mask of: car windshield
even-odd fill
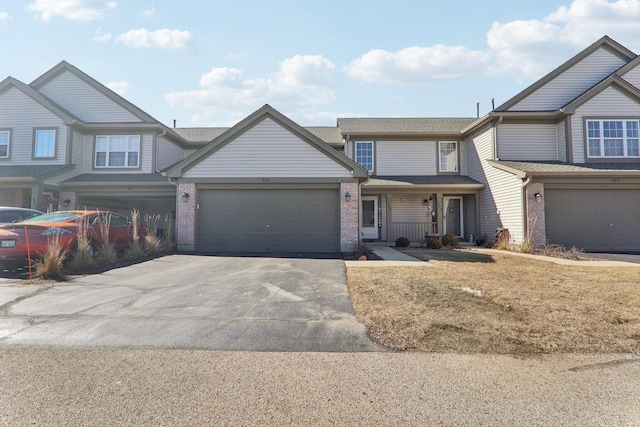
[[[22,221],[26,223],[55,222],[61,222],[69,220],[81,216],[81,214],[77,212],[54,212],[45,214],[38,215]]]

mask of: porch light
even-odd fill
[[[539,192],[535,192],[534,194],[534,198],[535,198],[537,202],[541,202],[542,200],[542,194]]]
[[[348,192],[346,192],[345,195],[345,200],[346,202],[350,202],[351,200],[351,194]]]
[[[190,196],[188,192],[187,194],[186,191],[182,196],[182,200],[185,202],[187,202]]]
[[[70,199],[65,199],[62,203],[64,207],[68,207],[70,205],[71,201]]]

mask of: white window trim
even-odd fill
[[[35,128],[33,131],[33,151],[32,155],[33,159],[55,159],[57,150],[57,142],[58,134],[57,129],[53,128]],[[37,156],[37,141],[38,140],[37,136],[39,132],[53,132],[53,139],[52,156]]]
[[[354,161],[364,167],[365,167],[358,162],[357,154],[358,152],[358,145],[361,144],[370,144],[371,146],[371,168],[367,171],[372,172],[373,172],[375,168],[375,145],[373,141],[355,141],[354,146]]]
[[[455,173],[459,172],[459,146],[458,141],[438,141],[438,168],[439,172],[448,173]],[[442,148],[443,144],[454,144],[455,148],[455,157],[456,161],[454,170],[450,170],[446,169],[446,161],[443,166],[442,157]]]
[[[586,119],[585,126],[586,156],[591,159],[620,159],[627,158],[636,159],[640,158],[640,154],[632,156],[628,154],[627,122],[634,122],[638,123],[638,129],[640,132],[640,120],[632,118],[607,118],[605,119]],[[604,129],[603,122],[622,122],[623,126],[622,132],[623,152],[623,156],[609,156],[605,154],[604,142],[606,138],[604,136]],[[599,138],[593,138],[589,136],[589,122],[599,122]],[[599,147],[600,155],[596,156],[590,154],[590,140],[599,140]]]
[[[142,136],[133,134],[131,135],[96,135],[94,143],[94,158],[93,167],[97,169],[120,169],[124,168],[129,169],[135,169],[140,168],[141,158],[141,148]],[[124,152],[125,154],[125,165],[111,166],[109,164],[109,158],[112,151],[110,148],[111,138],[121,138],[123,137],[127,138],[127,146]],[[98,138],[107,138],[107,151],[98,151]],[[134,137],[138,139],[137,144],[138,142],[137,150],[129,150],[129,138]],[[137,152],[137,165],[128,165],[129,159],[129,153]],[[98,153],[106,153],[105,160],[105,165],[98,165]],[[116,152],[122,152],[121,150]]]
[[[9,159],[10,157],[11,143],[11,130],[9,129],[0,129],[0,133],[6,133],[7,135],[7,140],[6,144],[7,148],[7,152],[6,156],[4,156],[0,155],[0,159]],[[1,145],[5,145],[3,142]]]

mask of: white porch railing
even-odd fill
[[[421,241],[425,240],[425,235],[432,235],[438,233],[438,226],[437,222],[392,222],[392,241],[394,241],[400,237],[405,237],[412,241]]]

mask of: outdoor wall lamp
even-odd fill
[[[346,192],[345,195],[345,200],[346,202],[350,202],[351,200],[351,194],[348,192]]]
[[[182,196],[182,200],[185,202],[187,202],[190,196],[188,192],[187,194],[186,191]]]
[[[534,194],[534,198],[535,198],[537,202],[541,202],[542,200],[542,194],[539,192],[535,192]]]
[[[64,207],[68,207],[70,205],[71,201],[70,199],[65,199],[62,203]]]

